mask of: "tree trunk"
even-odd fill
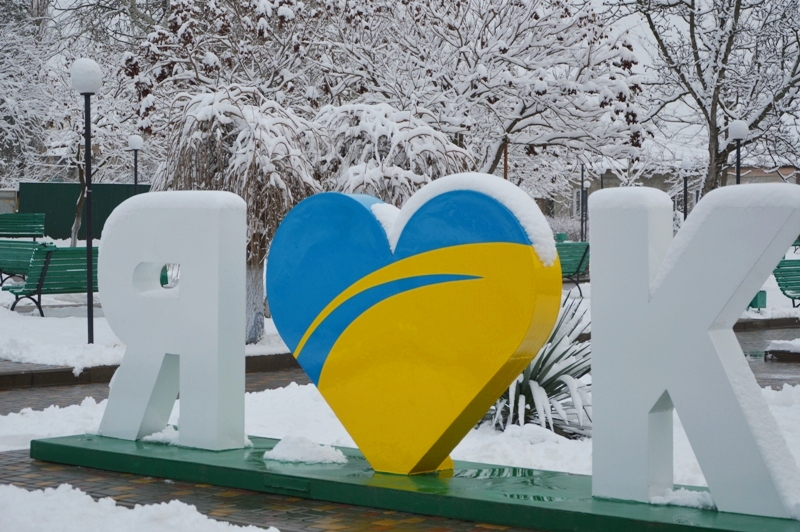
[[[264,278],[264,268],[263,264],[253,265],[247,263],[246,272],[246,344],[257,343],[262,337],[264,333],[265,301]]]

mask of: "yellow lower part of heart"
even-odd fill
[[[558,314],[561,296],[561,270],[559,262],[545,268],[531,246],[509,243],[482,243],[438,249],[398,261],[357,281],[321,312],[298,347],[296,356],[315,327],[341,303],[366,289],[397,279],[432,274],[470,275],[477,278],[429,285],[397,294],[377,303],[355,319],[341,334],[328,355],[320,376],[318,388],[375,471],[402,474],[415,474],[453,467],[448,455],[534,357],[549,336]]]

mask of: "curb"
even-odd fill
[[[734,332],[739,332],[763,330],[775,329],[800,328],[800,318],[788,317],[790,318],[780,318],[760,320],[741,320],[736,323],[733,328]]]
[[[777,362],[800,363],[800,353],[796,352],[787,351],[781,350],[766,350],[764,355],[765,360],[769,359],[773,360]]]
[[[57,367],[42,369],[23,370],[18,372],[12,372],[0,373],[0,390],[35,387],[57,386],[108,383],[116,370],[118,365],[87,368],[77,377],[73,375],[72,368],[66,367]],[[291,353],[283,354],[250,356],[246,358],[246,373],[256,373],[277,371],[289,369],[300,369],[299,365]],[[734,332],[744,332],[777,329],[796,328],[800,329],[800,318],[783,318],[756,320],[740,320],[733,327]],[[576,339],[580,342],[591,340],[591,332],[582,334]]]
[[[86,367],[77,378],[73,373],[73,369],[68,367],[57,367],[42,369],[23,370],[18,372],[10,372],[0,373],[0,390],[35,387],[58,386],[65,386],[85,384],[96,384],[109,383],[118,365]],[[256,373],[295,369],[300,367],[293,355],[289,353],[284,354],[251,356],[246,358],[246,373]]]

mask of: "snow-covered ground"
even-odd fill
[[[784,296],[781,292],[774,277],[771,274],[762,287],[767,294],[766,308],[759,310],[747,309],[740,318],[745,319],[772,319],[792,317],[800,318],[800,308],[792,308],[792,300]],[[785,259],[794,260],[800,260],[800,249],[796,252],[791,247],[785,255]]]
[[[41,317],[35,309],[30,312],[8,311],[14,299],[8,292],[0,292],[0,359],[20,362],[74,367],[74,375],[79,375],[84,368],[107,365],[119,365],[126,348],[110,328],[100,309],[96,309],[96,317],[94,323],[95,344],[86,344],[86,302],[84,294],[68,294],[42,297],[45,308],[45,318]],[[247,356],[280,354],[290,352],[279,336],[271,319],[265,319],[265,335],[259,343],[246,346],[245,351]]]
[[[591,474],[592,439],[570,440],[559,436],[537,425],[511,425],[503,433],[484,426],[471,431],[451,454],[454,459],[493,464],[586,474]],[[354,442],[313,385],[291,384],[283,388],[246,394],[246,431],[249,435],[275,438],[302,437],[320,444],[355,447]],[[106,404],[87,397],[82,404],[63,408],[52,406],[42,411],[28,409],[0,417],[0,451],[29,448],[30,439],[96,432]],[[762,391],[795,459],[800,463],[800,386],[785,385],[781,391],[766,388]],[[705,486],[706,482],[679,419],[676,414],[674,430],[674,463],[676,484]],[[177,401],[169,423],[179,425],[179,403]]]
[[[772,319],[792,317],[796,318],[800,318],[800,308],[792,308],[792,300],[784,296],[781,292],[774,277],[772,274],[761,288],[767,293],[767,305],[765,309],[757,310],[749,309],[744,312],[741,319]],[[793,257],[794,260],[800,260],[800,251],[798,255]],[[792,258],[790,253],[786,258]]]
[[[86,367],[120,364],[124,351],[124,346],[109,328],[105,318],[96,318],[94,326],[95,343],[90,345],[86,343],[86,317],[63,315],[72,309],[60,308],[58,313],[64,317],[55,317],[52,309],[46,309],[46,317],[41,318],[35,310],[35,315],[13,312],[4,304],[8,294],[4,292],[0,308],[0,359],[21,362],[74,367],[76,376]],[[85,316],[86,306],[75,308]]]
[[[94,530],[112,530],[116,532],[235,532],[262,532],[266,529],[251,526],[242,527],[211,519],[198,512],[195,507],[176,500],[166,503],[147,505],[137,505],[132,510],[118,505],[112,498],[104,498],[96,501],[85,493],[67,484],[63,484],[57,488],[30,491],[11,485],[0,485],[0,530],[19,532],[82,532]],[[279,532],[276,528],[270,527],[267,532]]]

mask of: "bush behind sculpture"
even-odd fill
[[[579,341],[579,337],[589,330],[590,322],[587,303],[582,299],[567,299],[563,303],[560,313],[550,337],[537,356],[499,399],[487,415],[495,429],[503,430],[510,424],[537,423],[544,427],[569,437],[591,436],[591,384],[579,380],[591,371],[591,341]]]

